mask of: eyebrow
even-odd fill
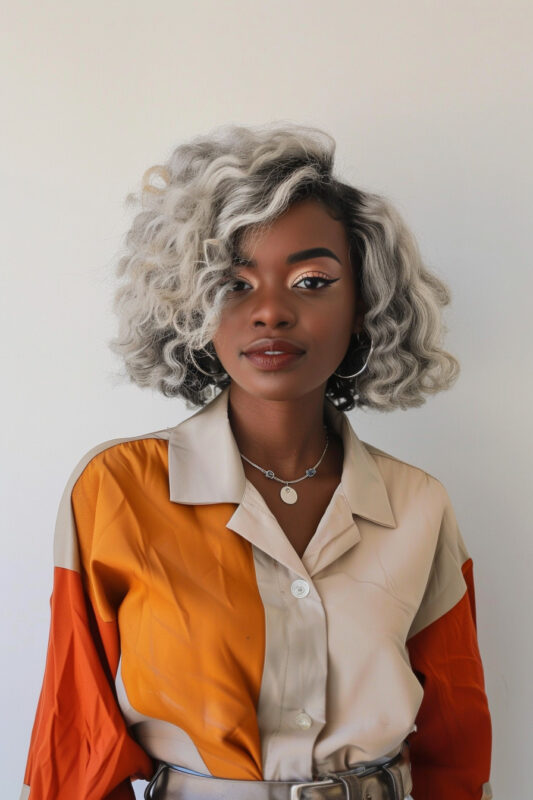
[[[341,262],[334,252],[327,248],[323,247],[316,247],[294,253],[288,256],[286,260],[286,264],[291,264],[317,257],[323,256],[333,258],[341,265]],[[257,266],[257,262],[253,259],[247,259],[236,254],[234,261],[240,264],[252,267]]]

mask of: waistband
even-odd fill
[[[316,780],[307,782],[281,781],[235,780],[201,775],[189,771],[184,772],[176,765],[161,763],[144,793],[145,800],[403,800],[411,794],[412,785],[408,743],[404,742],[400,752],[390,760],[380,764],[358,764],[345,771],[320,773]]]

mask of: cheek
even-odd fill
[[[317,334],[318,339],[330,342],[341,341],[345,338],[349,338],[352,319],[352,314],[349,308],[340,308],[337,306],[314,320],[313,329]]]
[[[351,335],[351,317],[349,313],[338,311],[330,316],[325,320],[321,320],[320,324],[313,327],[312,337],[315,343],[315,351],[319,359],[323,360],[327,363],[334,361],[338,362],[343,358],[350,343]]]
[[[235,325],[235,319],[232,320],[230,315],[221,317],[221,319],[215,334],[212,338],[213,343],[218,353],[222,354],[226,353],[231,349],[231,345],[227,343],[236,342],[236,331],[239,327]]]

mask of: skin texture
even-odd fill
[[[333,218],[322,202],[307,198],[293,205],[267,229],[259,227],[247,229],[239,243],[238,256],[256,260],[256,267],[236,264],[234,290],[227,303],[213,341],[218,358],[231,378],[229,397],[229,420],[241,453],[285,481],[300,478],[320,457],[326,443],[323,418],[324,399],[327,380],[340,364],[349,346],[351,334],[362,329],[365,310],[361,298],[357,297],[354,272],[349,258],[349,245],[343,223]],[[242,353],[253,341],[265,337],[289,338],[306,352],[292,364],[273,371],[261,371]],[[334,486],[342,469],[342,447],[332,434],[326,455],[313,479],[303,481],[296,486],[298,493],[318,491],[320,481]],[[265,495],[271,487],[274,504],[288,508],[279,497],[280,484],[269,480],[243,460],[244,470]],[[328,247],[340,260],[322,256],[292,264],[286,264],[289,254],[313,247]],[[302,281],[303,276],[339,279],[328,285],[318,280]]]

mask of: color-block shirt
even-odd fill
[[[217,777],[251,780],[310,780],[321,772],[394,756],[406,738],[410,744],[414,800],[487,800],[492,797],[490,781],[491,724],[476,633],[472,561],[467,552],[446,489],[437,478],[359,439],[347,416],[326,399],[324,417],[342,439],[344,454],[341,480],[305,552],[299,557],[260,493],[246,477],[228,417],[228,388],[175,428],[102,443],[86,454],[72,472],[58,509],[54,548],[55,574],[51,605],[51,626],[46,668],[31,740],[21,800],[131,800],[133,777],[150,778],[159,759]]]

